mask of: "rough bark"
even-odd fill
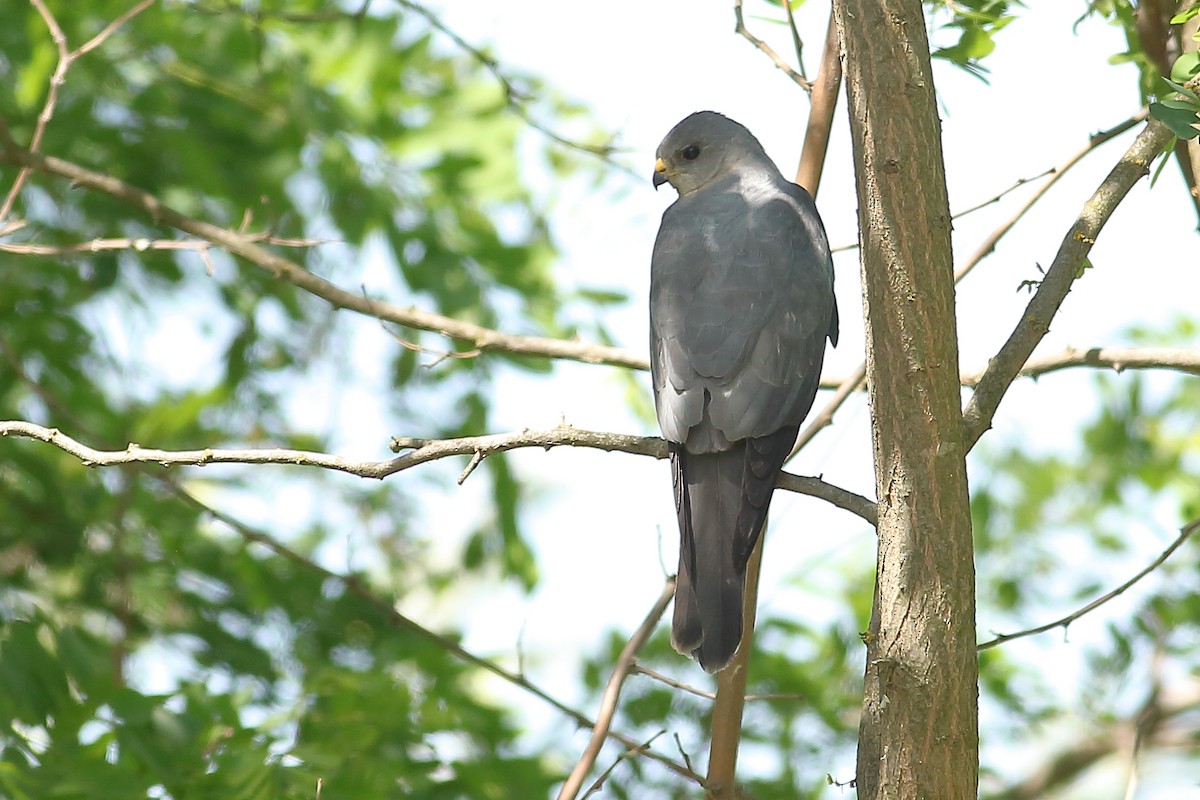
[[[857,774],[859,798],[932,798],[958,800],[977,797],[978,761],[977,680],[974,622],[974,572],[960,400],[949,214],[940,135],[924,20],[920,0],[837,0],[835,14],[842,45],[856,167],[867,342],[867,358],[878,503],[877,581],[867,651]]]

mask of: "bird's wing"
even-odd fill
[[[736,182],[683,197],[664,214],[652,261],[651,312],[651,360],[658,417],[665,437],[697,453],[727,449],[730,442],[767,435],[802,422],[815,394],[827,336],[836,341],[837,322],[828,244],[811,198],[797,186],[785,183],[748,193]]]

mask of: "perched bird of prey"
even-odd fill
[[[681,541],[672,635],[673,647],[696,658],[709,673],[725,668],[736,651],[742,634],[742,610],[746,563],[764,524],[774,485],[817,392],[827,338],[836,346],[839,326],[829,244],[813,199],[805,190],[784,178],[755,137],[744,126],[715,112],[701,111],[681,120],[658,146],[654,187],[670,182],[680,196],[664,213],[653,251],[650,301],[651,363],[657,418],[669,447]]]

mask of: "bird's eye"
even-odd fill
[[[689,161],[694,160],[700,155],[700,148],[698,145],[692,144],[683,149],[682,154],[683,158]]]

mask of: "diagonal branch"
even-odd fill
[[[367,298],[333,284],[258,244],[253,236],[236,232],[180,213],[153,195],[115,178],[57,158],[44,156],[19,147],[13,142],[5,124],[0,119],[0,161],[66,179],[86,188],[109,195],[148,214],[155,220],[206,240],[295,286],[325,300],[336,308],[344,308],[411,328],[439,333],[448,337],[469,342],[478,350],[606,364],[644,370],[648,368],[646,360],[615,347],[574,341],[507,334],[453,318],[413,308],[407,308]]]
[[[1002,634],[991,640],[978,645],[977,651],[986,650],[1009,641],[1045,632],[1060,627],[1065,630],[1070,624],[1126,591],[1160,566],[1200,527],[1200,518],[1184,526],[1176,539],[1150,564],[1131,578],[1116,588],[1079,609],[1055,621],[1033,628],[1010,634]]]
[[[955,282],[962,281],[980,262],[994,251],[997,244],[1025,215],[1071,168],[1101,145],[1129,130],[1148,117],[1148,109],[1144,108],[1128,119],[1108,129],[1091,135],[1085,145],[1062,164],[1052,169],[1050,179],[1040,186],[1014,214],[986,237],[964,264],[955,271]],[[969,209],[958,216],[969,213],[976,209]]]
[[[994,251],[996,246],[1057,181],[1086,156],[1099,146],[1126,131],[1147,117],[1148,111],[1144,109],[1132,117],[1106,130],[1093,134],[1086,145],[1059,166],[1053,169],[1051,178],[1036,191],[1015,213],[992,232],[980,245],[966,262],[955,271],[955,283],[960,282],[983,260]],[[817,414],[809,419],[808,423],[801,432],[789,458],[793,457],[824,428],[832,424],[834,415],[847,399],[864,387],[866,372],[865,360],[847,377],[839,381],[822,381],[822,388],[827,388],[831,382],[836,391]],[[968,214],[980,207],[997,201],[1010,189],[978,206],[968,209],[956,216]],[[1031,179],[1022,179],[1014,185],[1019,186]],[[814,114],[818,102],[814,96]]]
[[[1139,710],[1128,718],[1111,720],[1097,732],[1071,744],[1065,749],[1050,753],[1048,759],[1025,778],[1007,788],[990,794],[991,800],[1039,800],[1051,796],[1060,796],[1062,790],[1095,764],[1119,751],[1129,739],[1131,734],[1145,746],[1194,748],[1194,725],[1183,724],[1181,737],[1169,728],[1169,723],[1200,708],[1200,697],[1192,690],[1183,692],[1180,697],[1164,702],[1160,692],[1152,692]]]
[[[524,676],[507,670],[495,663],[469,652],[456,642],[423,626],[396,610],[392,603],[374,592],[356,576],[337,573],[322,566],[300,554],[273,538],[211,507],[168,478],[161,478],[173,494],[189,505],[209,515],[229,527],[245,540],[262,545],[277,555],[305,569],[341,583],[349,591],[370,603],[384,614],[396,626],[426,639],[462,661],[484,670],[526,691],[545,702],[581,726],[594,729],[596,722],[558,700]],[[606,735],[628,748],[638,748],[640,752],[679,775],[702,785],[704,780],[691,769],[662,754],[643,749],[643,744],[630,736],[609,730]]]
[[[656,627],[675,593],[675,579],[670,577],[666,582],[660,595],[642,623],[629,639],[619,655],[611,676],[602,697],[600,712],[597,717],[592,737],[575,767],[558,794],[559,800],[573,800],[577,797],[607,738],[616,709],[622,687],[628,676],[632,673],[637,655]]]
[[[654,741],[666,732],[665,729],[661,729],[654,735],[636,748],[630,748],[625,751],[596,779],[583,796],[583,800],[592,796],[601,790],[608,778],[623,761],[633,758],[647,751]]]
[[[467,455],[476,460],[513,449],[534,447],[544,449],[560,446],[571,446],[622,452],[662,459],[667,457],[666,443],[661,439],[578,429],[565,424],[543,431],[525,430],[518,432],[441,440],[393,438],[392,446],[395,451],[409,449],[409,453],[384,461],[357,461],[318,452],[286,449],[213,449],[174,451],[145,448],[132,443],[124,450],[104,451],[94,449],[55,429],[23,421],[0,421],[0,437],[15,436],[35,439],[50,444],[79,459],[87,466],[103,467],[135,463],[152,463],[164,466],[203,466],[211,464],[280,464],[323,468],[367,478],[381,479],[410,468],[446,457]],[[822,499],[873,524],[875,519],[875,504],[867,498],[815,478],[783,473],[778,484],[779,488]]]
[[[1049,329],[1049,325],[1076,279],[1081,275],[1085,260],[1106,222],[1135,183],[1149,173],[1149,165],[1171,138],[1171,131],[1162,123],[1152,118],[1085,205],[1079,217],[1065,237],[1053,262],[1011,335],[999,352],[990,362],[964,412],[964,445],[968,451],[991,425],[991,421],[1006,391]]]

